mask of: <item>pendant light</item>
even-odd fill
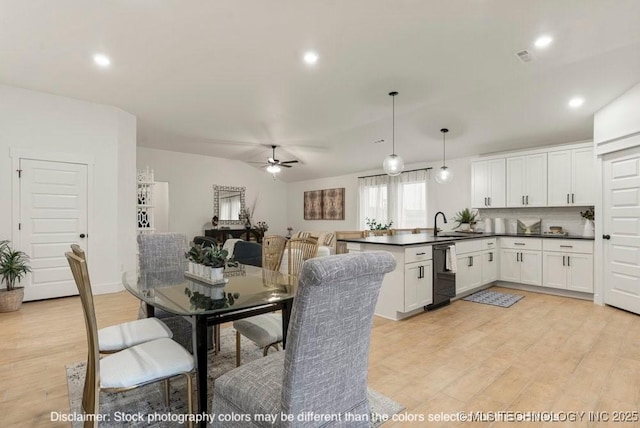
[[[386,174],[390,176],[395,176],[399,175],[402,171],[404,167],[404,163],[401,157],[395,154],[395,96],[398,95],[398,92],[394,91],[389,93],[392,98],[393,111],[392,120],[392,154],[386,157],[383,162],[383,169]]]
[[[436,174],[435,178],[438,183],[443,184],[450,183],[453,179],[453,173],[446,165],[446,133],[450,131],[446,128],[442,128],[440,131],[443,136],[443,164]]]

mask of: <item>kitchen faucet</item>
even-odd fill
[[[434,236],[437,236],[438,233],[437,220],[439,214],[443,216],[442,217],[446,225],[447,221],[445,214],[442,212],[440,211],[436,213],[434,217]]]

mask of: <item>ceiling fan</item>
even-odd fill
[[[281,171],[281,167],[289,168],[293,165],[289,165],[291,164],[298,163],[298,160],[282,161],[276,158],[275,151],[277,145],[272,145],[272,156],[267,159],[267,163],[261,166],[265,166],[267,171],[274,174]]]

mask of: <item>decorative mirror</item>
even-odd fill
[[[218,217],[218,222],[220,226],[225,226],[236,225],[245,226],[239,215],[245,208],[245,187],[223,186],[214,185],[213,188],[213,215]]]

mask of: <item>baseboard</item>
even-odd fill
[[[123,291],[124,287],[121,282],[117,282],[113,283],[109,283],[94,285],[92,285],[93,294],[96,295],[115,293]]]
[[[499,281],[493,285],[495,286],[539,293],[554,295],[564,297],[576,298],[584,300],[593,301],[593,294],[587,293],[578,292],[569,290],[555,289],[553,288],[536,286],[524,284]]]

